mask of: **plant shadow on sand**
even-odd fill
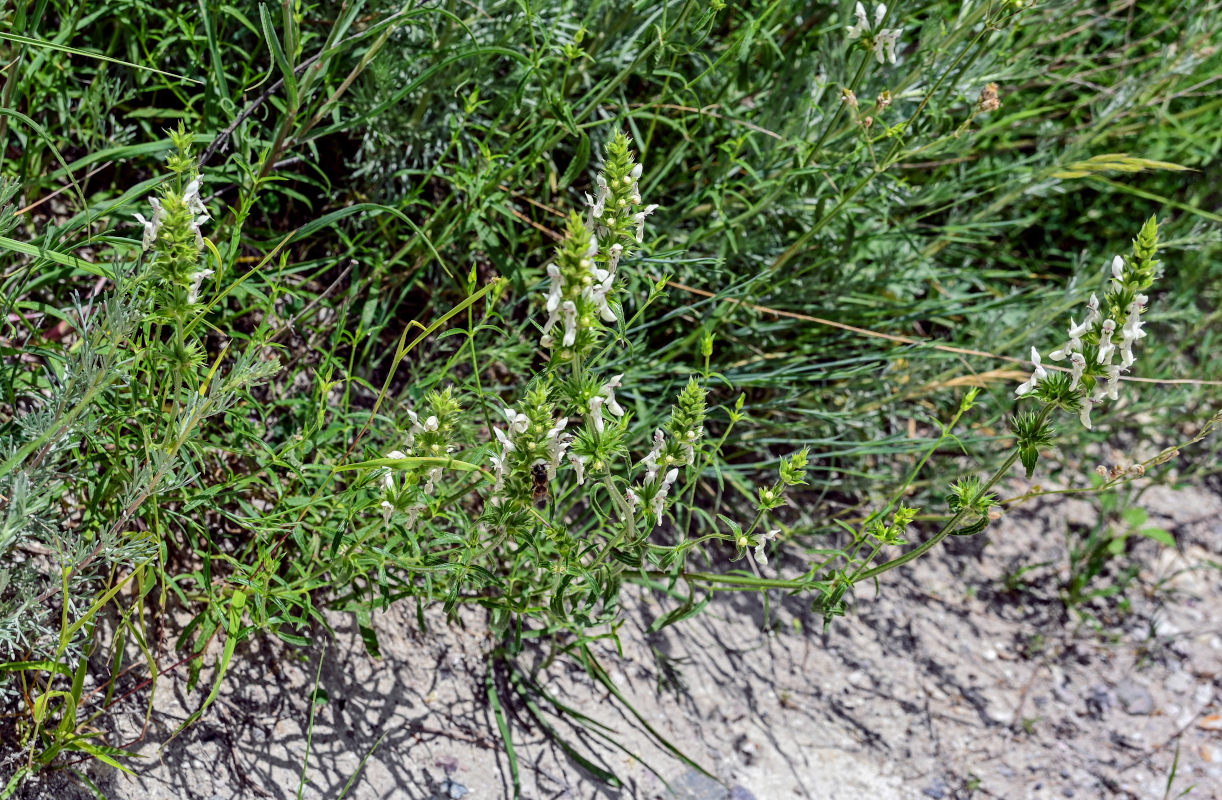
[[[540,729],[500,668],[493,673],[514,734],[524,797],[678,797],[682,798],[877,797],[1161,796],[1179,744],[1178,787],[1208,798],[1222,783],[1222,734],[1211,727],[1219,708],[1222,589],[1219,570],[1201,566],[1222,535],[1222,500],[1203,490],[1176,492],[1158,488],[1145,498],[1152,517],[1177,538],[1178,552],[1144,540],[1135,555],[1147,565],[1129,594],[1132,608],[1103,626],[1078,624],[1062,603],[1065,526],[1092,522],[1093,505],[1073,500],[1044,501],[1014,511],[976,540],[955,542],[893,576],[881,597],[860,590],[849,615],[825,631],[808,598],[773,596],[767,614],[757,596],[721,595],[700,615],[651,635],[643,632],[670,607],[642,590],[625,598],[635,622],[621,628],[622,656],[608,639],[590,646],[615,685],[657,732],[721,781],[714,782],[670,756],[642,732],[640,724],[577,664],[561,658],[537,673],[538,683],[552,698],[612,728],[628,753],[613,748],[541,700],[536,707],[575,750],[625,781],[619,789],[598,783]],[[349,783],[351,798],[508,797],[513,786],[484,683],[493,641],[477,609],[461,611],[462,626],[445,624],[439,611],[426,612],[429,630],[421,632],[412,608],[400,603],[374,618],[382,659],[371,658],[351,617],[332,615],[336,638],[325,648],[298,649],[276,642],[254,642],[234,662],[219,696],[202,720],[164,744],[208,691],[209,669],[189,695],[178,671],[163,676],[134,777],[88,768],[106,796],[130,798],[296,798],[307,747],[309,700],[318,674],[319,701],[308,753],[306,797],[338,797]],[[62,772],[26,786],[23,797],[71,799],[92,796]],[[113,742],[138,734],[147,695],[135,693]],[[546,654],[528,648],[517,661],[526,672]],[[1047,562],[1016,585],[1010,578],[1020,567]],[[785,553],[775,563],[793,570],[801,554]]]

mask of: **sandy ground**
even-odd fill
[[[1093,620],[1068,612],[1058,593],[1067,577],[1067,532],[1080,532],[1095,522],[1097,502],[1060,499],[1023,505],[978,537],[955,539],[909,570],[888,574],[881,595],[862,591],[850,613],[826,630],[801,598],[774,597],[767,620],[758,595],[723,595],[701,616],[650,636],[642,631],[669,607],[642,593],[629,598],[622,656],[609,641],[595,643],[594,654],[645,721],[717,781],[668,754],[604,688],[563,658],[538,673],[553,698],[609,726],[623,751],[540,707],[544,719],[583,755],[624,780],[618,789],[599,784],[534,721],[525,705],[506,701],[514,728],[523,798],[683,798],[701,800],[796,798],[1165,798],[1222,799],[1222,500],[1206,491],[1153,488],[1142,498],[1151,520],[1176,536],[1176,549],[1143,538],[1134,545],[1142,569],[1129,591],[1130,609],[1104,599],[1089,606]],[[477,610],[463,613],[463,626],[449,626],[434,612],[424,633],[409,608],[395,607],[375,619],[384,658],[370,658],[349,620],[335,615],[336,636],[329,646],[300,652],[279,643],[255,642],[241,653],[221,695],[203,720],[169,742],[168,735],[203,701],[207,685],[188,693],[183,679],[164,679],[133,777],[93,766],[87,770],[106,797],[164,800],[251,798],[381,798],[478,800],[511,796],[511,776],[486,695],[486,654],[493,646]],[[71,800],[94,796],[62,772],[24,786],[20,797]],[[324,695],[309,736],[309,700],[316,678]],[[121,735],[137,732],[144,710],[134,704]],[[801,561],[795,552],[782,555],[782,565]],[[1178,748],[1174,787],[1166,793]],[[506,695],[504,673],[493,676]]]

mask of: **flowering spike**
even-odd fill
[[[1157,221],[1151,217],[1134,240],[1132,256],[1114,256],[1108,263],[1110,274],[1109,288],[1102,303],[1096,294],[1091,294],[1087,302],[1087,315],[1080,325],[1070,318],[1068,343],[1049,354],[1052,360],[1070,359],[1069,380],[1059,374],[1039,390],[1042,401],[1079,413],[1082,424],[1090,429],[1092,408],[1106,400],[1118,400],[1121,375],[1135,364],[1134,345],[1145,336],[1142,315],[1149,298],[1142,292],[1150,286],[1157,270]],[[1029,393],[1048,378],[1038,361],[1038,352],[1032,350],[1035,373],[1015,391],[1021,396]],[[1112,364],[1116,351],[1120,352],[1120,365]]]

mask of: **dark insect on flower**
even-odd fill
[[[550,483],[548,475],[547,465],[543,463],[536,463],[531,467],[532,483],[532,494],[533,500],[536,506],[541,507],[545,506],[549,498],[550,492]]]

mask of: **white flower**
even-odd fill
[[[1107,373],[1106,388],[1102,387],[1103,381],[1100,382],[1097,392],[1102,391],[1102,394],[1114,401],[1118,400],[1118,389],[1120,377],[1121,366],[1117,365],[1108,366]]]
[[[641,211],[632,217],[636,225],[636,240],[639,244],[643,242],[645,219],[650,215],[658,208],[658,204],[650,204]]]
[[[864,38],[866,45],[870,46],[880,64],[887,62],[896,63],[895,47],[902,32],[902,28],[886,29],[880,28],[887,14],[887,6],[881,3],[876,6],[873,26],[869,22],[865,8],[859,1],[855,7],[856,23],[847,27],[846,36],[849,42]]]
[[[442,468],[431,468],[426,475],[426,481],[422,490],[427,494],[433,494],[436,480],[440,479],[442,472]]]
[[[1033,372],[1029,380],[1021,384],[1016,390],[1016,395],[1021,397],[1031,392],[1042,381],[1047,378],[1047,372],[1042,366],[1040,355],[1034,346],[1031,349],[1031,358],[1034,368]]]
[[[210,219],[208,212],[200,197],[200,191],[202,183],[202,177],[198,176],[189,183],[183,195],[183,200],[190,210],[196,217],[196,224],[201,223]]]
[[[155,214],[153,220],[147,220],[141,213],[135,213],[135,218],[144,228],[142,240],[142,249],[147,252],[154,244],[158,234],[160,223],[159,217]]]
[[[762,565],[766,565],[768,560],[764,552],[765,545],[775,539],[780,532],[780,529],[774,529],[766,533],[758,535],[754,549],[754,557],[757,562]]]
[[[1069,356],[1073,352],[1082,350],[1081,336],[1085,334],[1090,328],[1084,323],[1080,325],[1075,323],[1071,316],[1068,333],[1069,343],[1061,349],[1052,352],[1049,357],[1055,361],[1059,361]]]
[[[502,446],[503,454],[507,454],[516,450],[515,446],[503,430],[494,426],[492,430],[495,436]]]
[[[634,182],[639,180],[643,173],[643,168],[642,164],[638,163],[633,168],[630,172],[629,176]]]
[[[554,343],[554,339],[550,332],[560,319],[560,309],[563,299],[563,292],[565,285],[564,278],[556,264],[549,264],[547,270],[550,280],[550,287],[546,296],[545,309],[548,313],[548,318],[543,326],[540,344],[544,347],[551,347]]]
[[[1073,317],[1070,317],[1070,327],[1068,331],[1068,336],[1072,342],[1076,341],[1088,331],[1090,326],[1085,322],[1081,324],[1075,324]],[[1074,347],[1075,350],[1080,350],[1080,347]]]
[[[546,296],[545,310],[550,314],[555,312],[563,299],[563,291],[565,284],[563,277],[557,265],[553,263],[548,265],[546,270],[550,280],[549,292]]]
[[[602,407],[605,402],[605,398],[601,396],[595,396],[589,400],[589,412],[590,418],[597,433],[601,434],[604,432],[605,426],[602,414]]]
[[[1110,364],[1115,349],[1115,345],[1112,338],[1116,328],[1116,322],[1109,318],[1102,323],[1101,330],[1099,348],[1097,359],[1097,363],[1102,364]]]
[[[855,9],[856,23],[847,27],[847,40],[852,41],[861,38],[870,28],[865,8],[861,2],[857,2]]]
[[[1070,388],[1071,390],[1077,387],[1083,374],[1086,364],[1085,357],[1080,353],[1072,353],[1070,357],[1071,363],[1071,370],[1072,380]]]
[[[165,214],[159,198],[151,197],[148,201],[153,210],[153,215],[151,221],[138,213],[133,216],[143,225],[142,248],[145,252],[153,247],[159,234],[160,228],[164,220]]]
[[[568,460],[573,467],[576,474],[578,485],[584,485],[585,481],[585,466],[588,456],[582,456],[569,453]]]
[[[388,492],[393,491],[394,487],[394,471],[388,467],[381,468],[383,472],[382,481],[383,489]],[[394,450],[383,456],[388,459],[402,459],[408,457],[399,450]]]
[[[183,195],[183,200],[194,216],[189,226],[195,235],[197,249],[204,250],[204,238],[199,225],[211,219],[200,197],[201,178],[198,176],[189,183]]]
[[[599,393],[590,399],[589,404],[590,417],[597,432],[601,434],[605,429],[602,411],[604,407],[612,414],[618,417],[623,416],[625,412],[616,400],[615,389],[620,386],[623,373],[613,377],[599,389]]]
[[[195,234],[195,243],[196,249],[201,251],[205,248],[204,238],[198,221],[193,220],[187,227]]]
[[[623,375],[622,373],[613,377],[599,389],[599,393],[606,401],[606,408],[614,415],[618,417],[624,415],[625,411],[617,402],[615,394],[615,389],[621,386],[621,382]]]
[[[577,309],[574,301],[565,301],[561,306],[561,311],[564,318],[565,333],[562,342],[563,347],[570,347],[574,345],[578,329],[577,322]]]
[[[1113,279],[1118,283],[1123,284],[1124,279],[1123,275],[1124,271],[1124,259],[1118,255],[1113,258],[1111,265],[1111,271]]]
[[[625,498],[628,508],[628,518],[630,519],[635,518],[637,508],[639,504],[639,498],[635,491],[631,488],[626,490],[625,494]]]
[[[1142,322],[1139,315],[1133,314],[1126,322],[1122,330],[1122,342],[1120,348],[1123,367],[1127,369],[1136,361],[1132,351],[1132,347],[1138,339],[1146,337],[1146,333],[1142,330]]]
[[[607,302],[607,295],[611,291],[614,280],[614,273],[595,268],[593,274],[596,282],[583,290],[583,297],[594,303],[603,321],[610,323],[616,322],[618,318]]]
[[[1122,340],[1120,347],[1122,360],[1122,364],[1126,369],[1134,363],[1135,359],[1133,355],[1132,348],[1136,341],[1147,336],[1143,329],[1143,323],[1140,312],[1148,299],[1145,295],[1138,294],[1127,310],[1127,318],[1121,330]]]
[[[1123,339],[1119,349],[1121,354],[1121,366],[1126,370],[1132,366],[1135,362],[1135,357],[1132,350],[1134,340],[1127,338]]]
[[[188,293],[188,303],[193,304],[197,302],[198,298],[198,293],[203,281],[214,274],[213,270],[206,269],[198,271],[191,276],[191,282]]]
[[[540,346],[546,348],[552,348],[555,343],[554,337],[550,334],[550,330],[555,324],[558,318],[558,314],[553,314],[549,319],[543,330],[544,331],[540,338]]]
[[[591,197],[588,193],[584,196],[591,207],[590,211],[592,219],[600,219],[603,215],[605,211],[605,204],[609,194],[609,187],[603,174],[599,173],[595,179],[597,186],[596,197]]]
[[[877,32],[874,39],[873,51],[879,64],[887,63],[896,64],[895,48],[903,29],[896,29],[884,29]]]
[[[612,245],[609,249],[608,271],[614,275],[617,269],[618,265],[623,253],[623,246],[617,243]]]
[[[508,456],[509,450],[503,450],[501,454],[494,454],[489,457],[494,469],[496,478],[492,493],[499,493],[503,488],[503,484],[506,465],[506,460]]]
[[[1084,323],[1088,329],[1092,327],[1102,319],[1099,301],[1096,295],[1092,293],[1087,303],[1088,309],[1088,316]]]
[[[665,435],[663,430],[659,428],[655,432],[653,442],[653,447],[650,453],[638,463],[645,465],[647,470],[645,477],[645,481],[651,481],[656,477],[659,467],[657,461],[665,444]]]
[[[1096,401],[1093,397],[1083,397],[1082,407],[1079,412],[1079,418],[1084,427],[1091,430],[1092,426],[1090,418],[1091,410]]]
[[[562,433],[568,422],[568,418],[560,418],[556,423],[554,427],[549,430],[545,438],[549,456],[547,467],[549,480],[555,480],[557,468],[572,440],[572,435]]]
[[[503,411],[509,423],[510,434],[517,434],[524,433],[529,429],[530,419],[526,414],[518,412],[510,407],[508,407]]]
[[[661,525],[663,515],[665,507],[665,501],[670,489],[673,485],[677,478],[678,472],[678,468],[672,468],[665,475],[661,484],[651,499],[651,510],[655,516],[656,520],[656,525]]]

